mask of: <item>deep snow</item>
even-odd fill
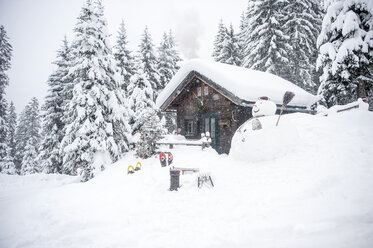
[[[177,192],[169,190],[169,169],[160,167],[159,160],[155,157],[142,161],[142,170],[127,176],[127,166],[136,164],[137,160],[130,154],[88,182],[80,183],[78,178],[60,175],[0,176],[0,247],[32,247],[36,248],[63,247],[186,247],[284,247],[369,248],[373,246],[373,166],[371,161],[373,153],[373,113],[358,109],[327,116],[299,114],[291,114],[281,117],[280,126],[291,122],[295,127],[299,136],[296,146],[292,150],[274,159],[252,162],[237,160],[228,155],[219,155],[212,149],[202,150],[197,147],[176,147],[172,150],[162,149],[173,153],[175,167],[197,167],[211,175],[216,187],[197,189],[196,174],[181,176],[182,187]],[[272,142],[280,142],[274,138]]]

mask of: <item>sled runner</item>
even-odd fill
[[[214,185],[212,179],[210,175],[205,174],[203,175],[199,175],[198,178],[198,187],[200,188],[204,185],[208,186],[209,187],[214,187]]]

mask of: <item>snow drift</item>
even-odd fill
[[[299,140],[299,137],[297,129],[286,117],[281,121],[280,125],[276,127],[276,122],[278,118],[278,114],[274,116],[267,116],[258,118],[263,128],[259,130],[253,130],[252,126],[253,124],[253,119],[248,120],[237,130],[232,139],[230,154],[231,157],[240,160],[248,162],[256,162],[275,159],[283,156],[295,149]]]
[[[299,114],[288,114],[281,117],[280,127],[285,127],[288,122],[295,127],[299,138],[291,151],[273,159],[256,162],[239,160],[230,155],[218,155],[213,149],[206,149],[202,152],[200,147],[176,147],[172,151],[167,146],[161,147],[161,151],[171,151],[173,155],[175,167],[196,167],[212,176],[215,187],[198,189],[195,174],[181,176],[181,187],[178,192],[169,192],[170,177],[168,168],[161,168],[157,157],[141,160],[142,168],[134,174],[127,176],[127,166],[136,164],[138,160],[131,153],[88,182],[79,184],[79,178],[59,175],[42,175],[19,176],[0,175],[0,247],[42,248],[47,247],[61,248],[110,247],[159,247],[202,248],[206,247],[305,248],[317,247],[360,248],[371,248],[373,244],[373,169],[372,165],[373,143],[373,113],[359,109],[347,111],[327,116]],[[292,128],[283,131],[285,141],[290,142],[289,132]],[[262,139],[257,139],[257,147],[261,145]],[[263,132],[267,128],[263,120]]]

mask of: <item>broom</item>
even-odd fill
[[[292,100],[295,95],[294,93],[290,91],[286,91],[283,98],[283,104],[281,109],[280,114],[277,121],[276,126],[278,126],[279,121],[284,109],[285,109],[286,105]]]

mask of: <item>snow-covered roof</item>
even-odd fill
[[[286,91],[291,91],[295,93],[295,96],[289,105],[296,106],[308,107],[317,101],[316,97],[290,82],[275,75],[268,73],[230,65],[221,63],[198,59],[194,59],[184,62],[179,70],[158,97],[156,102],[157,108],[162,108],[167,107],[170,97],[178,94],[182,83],[186,83],[184,79],[192,72],[196,72],[218,85],[225,91],[244,101],[255,102],[259,97],[264,96],[268,97],[277,104],[282,104],[283,96]]]

